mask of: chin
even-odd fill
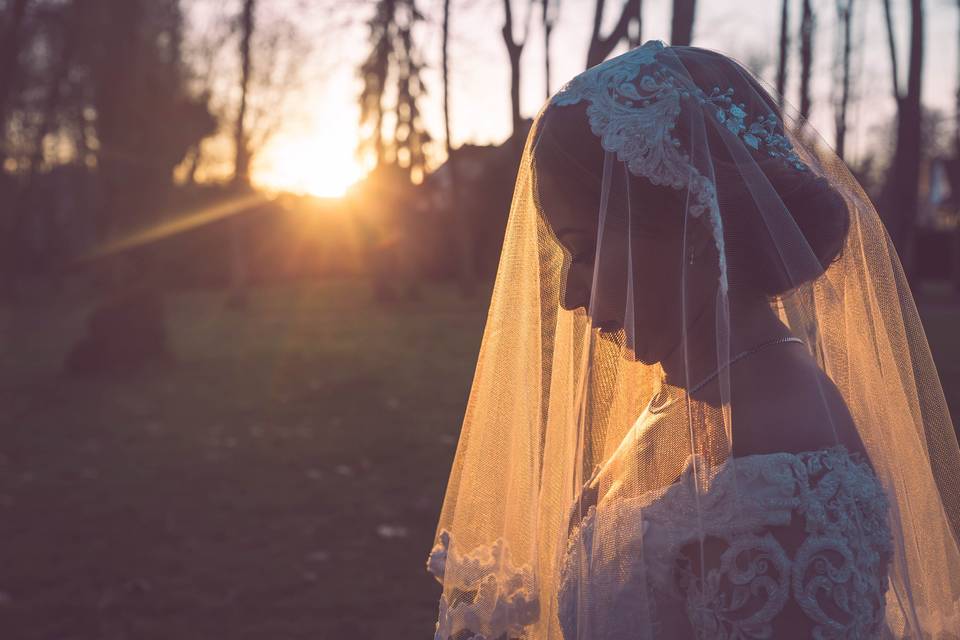
[[[630,361],[639,362],[645,365],[652,365],[657,363],[660,359],[650,350],[648,342],[639,338],[634,345],[629,344],[629,340],[625,340],[623,347],[623,356]]]

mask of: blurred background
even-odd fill
[[[431,638],[440,588],[424,570],[471,380],[522,144],[540,104],[572,75],[650,38],[720,49],[759,73],[843,156],[874,200],[906,265],[954,416],[960,408],[960,3],[955,0],[766,0],[746,5],[732,0],[0,0],[0,638],[16,640]]]

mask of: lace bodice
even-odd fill
[[[782,637],[782,626],[789,619],[791,637],[838,639],[876,638],[883,623],[888,564],[892,549],[887,497],[869,466],[841,447],[809,452],[756,455],[736,459],[720,467],[707,492],[694,492],[691,458],[676,484],[635,497],[603,499],[570,532],[562,565],[557,610],[561,627],[567,639],[616,640],[654,638],[760,639]],[[443,532],[428,561],[428,570],[441,580],[451,565],[458,567],[454,601],[441,600],[435,640],[518,638],[538,620],[542,608],[531,566],[514,564],[505,540],[461,554],[452,551],[449,532]],[[706,533],[702,566],[690,553],[699,548],[697,528]]]
[[[597,640],[635,639],[638,629],[654,629],[657,638],[771,638],[783,633],[782,623],[789,617],[792,633],[805,623],[814,639],[876,638],[883,622],[888,563],[892,547],[885,494],[869,466],[839,448],[796,454],[780,453],[739,458],[721,468],[707,492],[695,493],[690,464],[677,483],[636,498],[601,501],[571,533],[560,580],[559,617],[566,638],[573,638],[579,622],[580,636]],[[614,553],[596,553],[597,540],[617,539]],[[702,565],[699,557],[698,528],[705,533]],[[584,583],[580,571],[589,566]]]

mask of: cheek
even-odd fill
[[[679,329],[680,301],[680,249],[671,243],[650,241],[639,242],[635,245],[637,250],[634,256],[634,293],[637,330],[653,340],[661,339],[666,340]]]

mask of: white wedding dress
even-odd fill
[[[588,623],[587,636],[597,640],[635,640],[639,629],[653,629],[655,638],[781,638],[788,627],[792,637],[852,639],[879,637],[883,624],[888,562],[892,552],[891,535],[887,521],[888,501],[879,482],[869,466],[840,447],[796,454],[778,453],[734,458],[720,468],[707,493],[695,494],[690,461],[677,483],[633,498],[604,497],[571,532],[561,575],[558,613],[565,637],[577,637]],[[616,537],[616,554],[603,554],[611,562],[599,564],[590,555],[597,536]],[[712,551],[704,551],[702,569],[689,552],[698,549],[698,529],[703,531]],[[595,597],[581,598],[579,585]]]

